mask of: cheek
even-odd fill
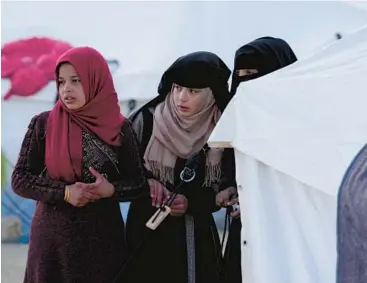
[[[63,94],[64,92],[64,88],[61,84],[57,86],[58,88],[58,90],[59,94]]]
[[[178,105],[180,101],[180,94],[178,92],[174,92],[173,95],[173,100],[176,106],[177,105]]]
[[[86,101],[86,97],[84,93],[83,88],[77,88],[75,91],[75,95],[78,101],[82,102],[84,104]]]
[[[200,95],[195,95],[190,98],[189,103],[190,108],[192,108],[194,110],[200,110],[202,107],[202,102],[199,96]]]

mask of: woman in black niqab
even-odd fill
[[[297,58],[289,44],[283,39],[271,37],[261,37],[243,46],[236,51],[235,55],[234,70],[232,75],[231,94],[234,96],[240,83],[250,80],[258,78],[287,66],[297,61]]]
[[[297,58],[292,49],[287,42],[280,38],[268,37],[262,37],[251,42],[243,46],[236,51],[235,56],[234,70],[232,74],[231,97],[235,95],[238,87],[240,83],[258,78],[285,67],[297,61]],[[241,220],[238,216],[232,220],[224,256],[226,263],[226,282],[231,283],[238,283],[242,282],[241,262]],[[221,192],[217,196],[217,203],[227,203],[229,197],[237,194],[227,189]],[[237,199],[230,202],[237,202]],[[243,244],[247,244],[245,241]]]

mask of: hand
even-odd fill
[[[186,213],[188,205],[188,201],[186,197],[184,195],[178,194],[174,199],[172,204],[171,207],[171,213],[169,213],[173,216],[180,216]]]
[[[240,216],[240,208],[238,205],[238,208],[230,213],[231,217],[235,218],[239,216]],[[235,204],[239,204],[238,198],[232,198],[228,203],[227,201],[227,206],[231,206]]]
[[[85,191],[84,186],[84,185],[88,185],[86,184],[78,182],[74,184],[69,186],[69,198],[67,202],[74,206],[79,207],[85,206],[87,203],[92,202],[100,198],[99,197],[99,196],[87,191]]]
[[[93,194],[98,196],[100,198],[107,198],[112,197],[115,192],[115,188],[114,187],[109,181],[93,168],[89,168],[90,173],[96,178],[96,179],[94,183],[87,184],[83,184],[83,189],[84,187],[85,191]]]
[[[225,207],[229,205],[227,204],[231,199],[237,192],[236,188],[234,187],[230,187],[226,189],[219,192],[216,196],[216,202],[217,206]]]
[[[148,179],[148,183],[150,188],[150,195],[152,199],[152,206],[159,207],[163,204],[163,202],[167,199],[170,194],[169,190],[163,186],[163,184],[158,181],[154,179]]]
[[[232,218],[236,218],[240,216],[241,210],[239,209],[236,210],[231,212],[230,214]]]

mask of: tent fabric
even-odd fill
[[[305,283],[315,283],[336,282],[336,222],[338,189],[345,172],[354,157],[364,145],[367,139],[367,113],[365,109],[367,102],[365,79],[367,71],[367,26],[354,33],[344,37],[320,52],[264,77],[242,84],[234,98],[228,106],[209,140],[209,146],[235,147],[237,180],[240,187],[239,196],[243,229],[240,236],[249,243],[242,246],[242,254],[243,282],[274,283],[294,282]]]
[[[211,138],[211,142],[232,144],[240,151],[257,158],[266,164],[328,194],[335,196],[342,176],[351,159],[364,144],[367,139],[367,121],[364,106],[367,102],[364,83],[367,66],[367,27],[355,33],[340,40],[314,56],[304,59],[264,77],[241,84],[239,88],[239,92],[229,104]],[[230,122],[235,127],[228,127]]]
[[[235,150],[241,211],[242,229],[241,233],[242,245],[242,265],[243,283],[282,283],[286,282],[309,283],[316,283],[335,282],[336,249],[335,230],[335,225],[334,221],[336,212],[335,198],[297,180],[250,156]]]

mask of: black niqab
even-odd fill
[[[251,42],[243,46],[236,51],[235,55],[234,70],[232,76],[231,93],[232,97],[235,94],[238,87],[241,82],[255,79],[285,67],[297,61],[297,58],[292,49],[287,42],[280,38],[268,37],[262,37]],[[259,73],[241,77],[237,75],[236,70],[240,69],[257,69]]]

